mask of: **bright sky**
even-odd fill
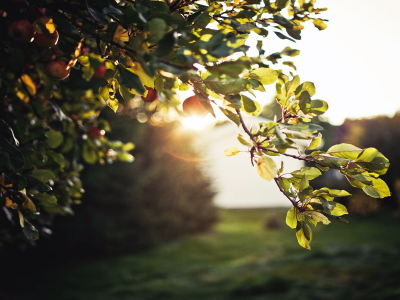
[[[327,11],[320,14],[321,18],[328,19],[328,28],[320,32],[311,22],[305,23],[305,28],[302,32],[302,40],[294,42],[279,39],[272,31],[263,41],[263,48],[268,55],[272,53],[281,51],[286,45],[302,51],[298,57],[284,57],[282,61],[286,60],[293,61],[297,67],[297,73],[303,81],[313,81],[316,86],[316,93],[313,98],[328,101],[329,109],[325,115],[332,124],[339,125],[347,118],[354,118],[370,117],[383,114],[391,116],[400,110],[400,97],[396,86],[400,84],[400,60],[396,53],[400,48],[400,0],[337,0],[333,1],[325,0],[317,0],[317,7],[328,7]],[[258,102],[262,105],[268,104],[275,95],[275,86],[266,86],[267,93],[256,92]],[[254,46],[247,52],[249,56],[257,56],[258,52],[254,47],[260,37],[252,33],[246,44]],[[194,94],[189,91],[181,94],[182,100]],[[287,70],[294,70],[286,66],[282,67]]]
[[[280,51],[286,46],[301,50],[300,56],[286,58],[295,62],[302,81],[311,81],[315,83],[317,92],[313,98],[328,101],[329,109],[326,115],[333,124],[341,124],[345,118],[357,118],[374,116],[381,114],[392,115],[400,109],[400,97],[397,88],[400,82],[400,61],[397,52],[400,47],[400,0],[337,0],[333,1],[323,0],[317,0],[317,7],[328,7],[328,11],[321,13],[321,18],[328,19],[328,28],[321,32],[311,24],[307,24],[302,32],[302,40],[294,43],[279,39],[272,32],[264,41],[264,49],[267,54]],[[273,95],[273,88],[268,96],[260,95],[268,103]],[[256,39],[250,38],[248,44],[254,44]],[[257,51],[248,53],[256,56]]]
[[[302,40],[294,43],[279,39],[271,32],[264,42],[264,48],[267,54],[280,51],[287,46],[301,50],[300,56],[286,58],[295,62],[302,81],[311,81],[315,83],[317,91],[313,99],[327,100],[330,110],[325,114],[333,124],[339,125],[347,118],[355,118],[370,117],[382,114],[391,116],[400,109],[400,98],[396,89],[400,82],[400,60],[397,55],[400,48],[400,0],[337,0],[333,1],[317,0],[318,7],[328,7],[328,11],[321,14],[321,18],[329,20],[327,30],[320,31],[308,23],[302,33]],[[232,124],[227,124],[225,129],[220,127],[212,131],[205,130],[201,142],[216,135],[216,139],[209,143],[205,170],[213,180],[218,194],[215,200],[217,205],[224,207],[260,207],[289,205],[280,193],[275,194],[276,187],[261,179],[251,166],[245,153],[232,158],[225,158],[222,151],[230,146],[235,146],[243,150],[235,139],[236,127]],[[209,128],[215,120],[209,114],[204,120],[188,119],[183,121],[184,127],[195,129]],[[257,101],[264,105],[270,102],[275,93],[275,86],[271,85],[266,93],[257,93]],[[232,126],[232,139],[219,137],[218,130],[230,130]],[[255,36],[248,39],[248,45],[255,44],[259,36]],[[191,90],[181,94],[182,100],[192,95]],[[252,56],[258,55],[257,49],[251,49],[248,54]],[[286,162],[287,167],[299,168],[301,166],[289,166],[290,162]],[[268,198],[262,197],[269,188]],[[248,184],[253,182],[256,186],[249,188]],[[225,131],[221,136],[228,136]]]

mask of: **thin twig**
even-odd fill
[[[292,198],[288,196],[281,186],[279,185],[278,178],[274,178],[274,180],[278,187],[281,192],[287,197],[294,207],[299,208],[298,204],[295,199],[292,199]]]

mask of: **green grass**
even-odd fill
[[[336,223],[328,226],[320,225],[313,229],[312,252],[298,246],[295,236],[295,232],[284,224],[285,208],[271,210],[220,210],[221,220],[212,232],[182,239],[162,246],[142,254],[129,255],[100,261],[80,262],[65,268],[49,271],[30,279],[36,286],[28,293],[24,293],[12,299],[101,300],[154,300],[183,299],[187,300],[258,299],[372,299],[400,299],[400,221],[381,217],[351,220],[349,224]],[[282,223],[279,229],[267,229],[265,225],[268,218],[274,218]]]

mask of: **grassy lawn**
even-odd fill
[[[11,299],[102,300],[116,300],[133,299],[138,300],[169,299],[206,300],[239,299],[342,299],[400,299],[400,221],[382,217],[366,219],[351,219],[349,224],[334,223],[328,226],[320,225],[313,229],[312,252],[298,246],[295,236],[295,232],[284,224],[286,209],[273,209],[269,210],[220,210],[220,220],[213,232],[182,239],[141,254],[130,255],[98,261],[80,262],[68,267],[46,272],[30,279],[34,284],[34,291],[20,294]],[[267,229],[265,225],[268,218],[280,221],[281,228]]]

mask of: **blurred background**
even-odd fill
[[[142,124],[130,117],[130,104],[118,113],[103,112],[114,130],[107,137],[125,142],[132,141],[137,145],[134,151],[135,161],[131,164],[118,163],[102,166],[89,166],[84,169],[83,184],[86,192],[81,205],[75,206],[75,216],[55,218],[52,237],[42,237],[34,248],[26,248],[23,244],[10,243],[0,258],[4,277],[0,282],[0,299],[60,299],[64,300],[143,299],[378,299],[400,299],[400,155],[400,102],[396,88],[399,81],[400,61],[394,51],[400,47],[400,2],[396,0],[317,1],[320,6],[329,8],[324,17],[330,20],[326,31],[320,32],[311,26],[304,31],[303,39],[290,47],[302,50],[294,60],[302,81],[312,81],[317,85],[316,97],[327,101],[330,107],[326,117],[316,120],[324,129],[322,151],[334,144],[351,143],[361,148],[376,147],[390,160],[391,166],[384,177],[393,195],[382,200],[371,198],[353,188],[337,172],[329,171],[311,183],[316,188],[325,186],[347,190],[353,195],[341,201],[350,211],[349,224],[318,225],[315,229],[311,252],[299,247],[293,231],[284,223],[289,204],[274,185],[260,178],[246,153],[227,158],[222,151],[231,146],[246,150],[236,139],[237,127],[232,123],[208,117],[204,119],[164,120],[161,126],[152,121]],[[258,94],[257,101],[266,106],[258,119],[245,121],[253,124],[273,118],[277,111],[273,87],[265,93]],[[264,50],[268,53],[280,51],[288,44],[270,35],[264,42]],[[284,159],[288,171],[301,168],[302,162]]]

